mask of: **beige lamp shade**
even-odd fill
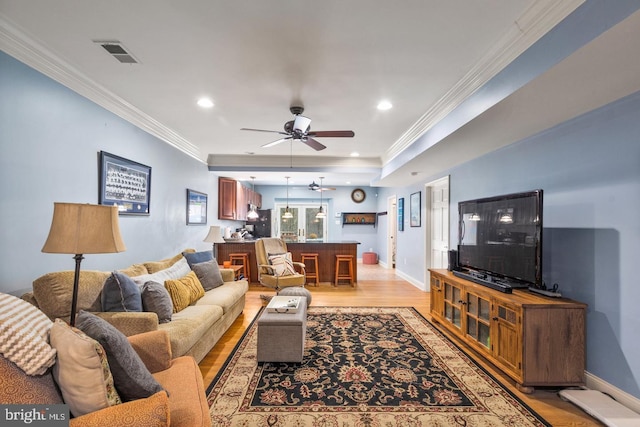
[[[124,252],[126,248],[120,234],[118,211],[116,206],[68,203],[56,203],[54,205],[54,212],[49,235],[42,249],[44,253],[78,254],[91,254]]]
[[[225,243],[225,241],[222,237],[221,231],[221,227],[219,226],[210,226],[209,232],[208,234],[203,241],[206,242],[215,244],[216,243]]]

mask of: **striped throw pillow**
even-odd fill
[[[32,376],[44,374],[49,367],[53,366],[56,360],[56,350],[49,345],[49,332],[53,323],[46,315],[30,303],[11,295],[0,293],[0,352],[7,359],[13,362],[27,374]]]

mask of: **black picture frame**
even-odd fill
[[[208,195],[198,191],[187,189],[187,194],[186,201],[187,199],[186,212],[186,225],[207,225],[207,211]]]
[[[151,174],[152,168],[146,165],[100,150],[99,185],[99,205],[116,205],[120,215],[150,215]]]
[[[398,230],[400,231],[404,231],[404,198],[399,198],[398,201],[397,208],[398,226]]]
[[[410,227],[421,227],[421,191],[410,194]]]

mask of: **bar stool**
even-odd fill
[[[319,286],[319,270],[318,253],[301,253],[301,263],[305,264],[305,268],[306,276],[307,280],[314,279],[315,286]],[[307,269],[306,260],[313,261],[314,268],[312,272]]]
[[[249,253],[229,253],[229,259],[233,265],[238,265],[237,261],[241,261],[243,268],[243,274],[249,283],[251,283],[250,265],[249,260]]]
[[[349,280],[352,287],[355,287],[353,264],[354,257],[351,255],[336,255],[335,283],[334,286],[338,285],[339,280]],[[348,274],[344,273],[340,273],[340,268],[342,263],[346,263],[346,267],[348,268]]]

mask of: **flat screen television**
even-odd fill
[[[458,270],[470,276],[472,280],[506,292],[513,288],[543,288],[542,274],[543,190],[532,191],[458,202],[459,214]]]

